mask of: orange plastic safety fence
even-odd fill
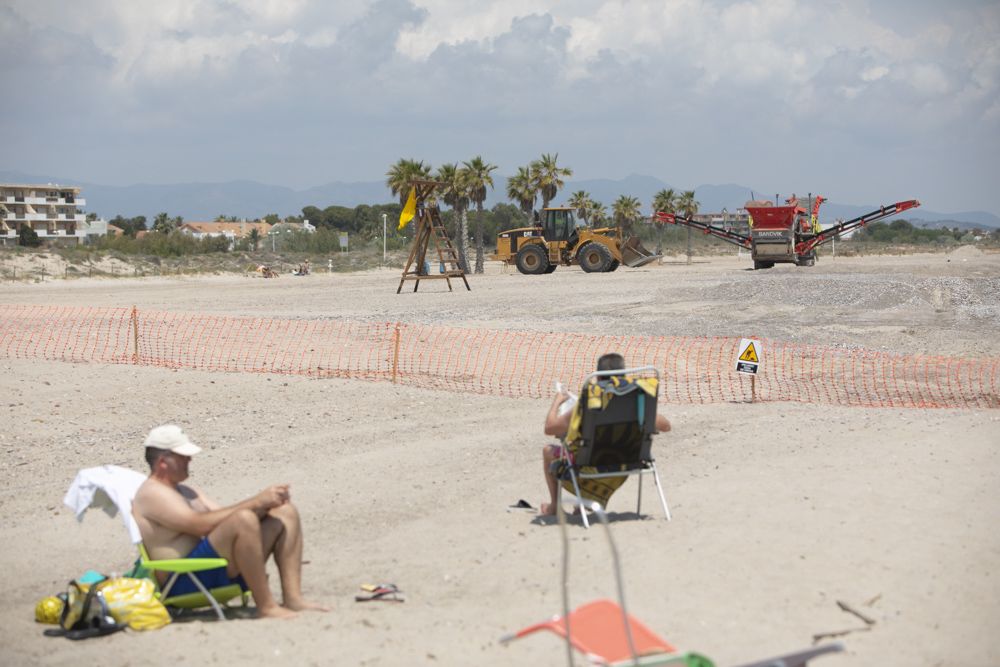
[[[594,336],[585,334],[473,329],[401,323],[352,321],[336,319],[288,319],[239,317],[112,308],[0,305],[0,357],[143,365],[216,371],[275,373],[391,381],[418,387],[516,397],[551,397],[556,380],[577,387],[605,351],[620,351],[631,365],[654,365],[661,373],[661,401],[694,404],[750,401],[751,377],[734,372],[739,339],[727,337]],[[796,344],[764,339],[764,363],[753,388],[754,400],[774,402],[792,401],[844,406],[1000,408],[1000,358],[966,358],[903,354]]]

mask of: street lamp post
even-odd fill
[[[382,263],[384,267],[386,260],[386,228],[387,214],[382,212],[383,228],[383,258]]]

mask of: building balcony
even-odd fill
[[[65,229],[58,229],[51,231],[44,229],[35,229],[34,231],[40,239],[76,238],[84,238],[86,234],[85,230],[77,229],[71,233]]]
[[[63,225],[75,223],[78,224],[83,224],[86,220],[85,216],[81,215],[69,216],[48,216],[44,214],[34,214],[16,215],[3,216],[3,220],[8,224],[41,223]]]
[[[9,221],[36,222],[75,222],[80,223],[86,220],[85,214],[71,213],[24,213],[22,214],[14,213],[5,217]]]
[[[38,206],[46,206],[50,205],[82,207],[86,205],[86,199],[79,197],[71,197],[69,198],[55,197],[21,196],[9,195],[0,197],[0,203],[19,204],[26,204]]]

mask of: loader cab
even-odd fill
[[[568,241],[576,235],[576,223],[572,208],[547,208],[542,210],[541,220],[542,232],[544,239],[549,242]]]

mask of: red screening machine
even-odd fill
[[[799,201],[792,195],[783,206],[772,205],[769,201],[749,201],[745,207],[750,217],[750,234],[742,234],[729,229],[672,213],[656,212],[653,216],[654,222],[684,225],[750,250],[755,269],[764,269],[773,267],[775,263],[793,263],[799,266],[812,266],[816,259],[816,248],[844,233],[919,206],[919,200],[908,200],[885,206],[850,220],[837,223],[825,229],[821,229],[818,223],[818,211],[825,198],[819,195],[814,199],[810,210],[799,206]]]

